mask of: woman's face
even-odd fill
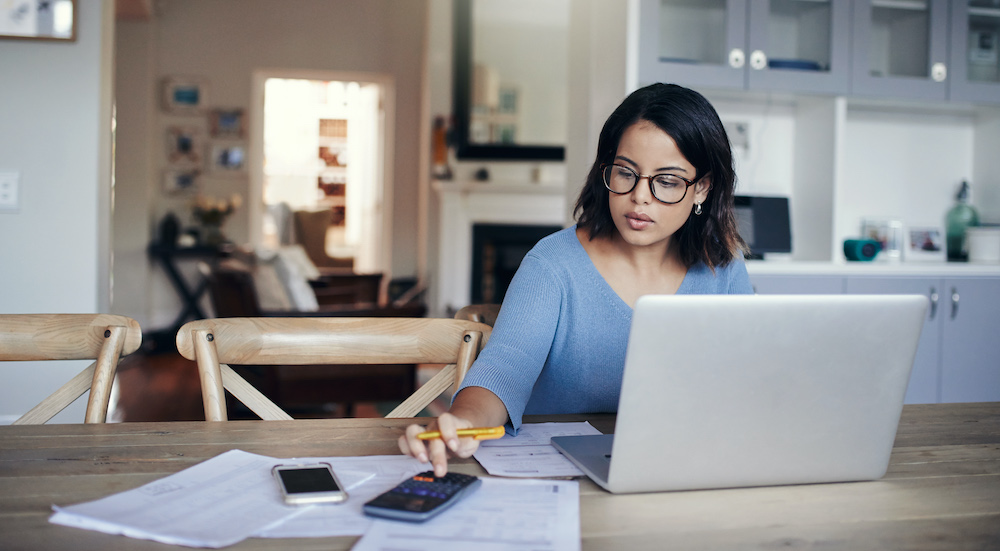
[[[709,177],[689,187],[682,201],[675,204],[666,204],[659,201],[652,195],[647,177],[641,178],[631,192],[620,195],[608,192],[610,212],[617,230],[626,243],[635,246],[651,246],[662,245],[669,247],[671,238],[677,230],[681,228],[691,213],[695,202],[705,202],[710,186]],[[649,121],[640,120],[626,129],[620,141],[614,163],[630,168],[641,175],[673,174],[693,181],[696,170],[679,151],[673,138]]]

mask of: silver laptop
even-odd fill
[[[646,296],[639,299],[633,314],[615,435],[554,437],[551,443],[598,484],[613,493],[625,493],[868,480],[881,478],[886,472],[928,302],[926,297],[913,295],[792,295],[690,296]]]

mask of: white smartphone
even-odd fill
[[[348,496],[336,476],[330,464],[326,463],[281,465],[273,467],[272,472],[278,484],[285,503],[296,505],[322,503],[337,503],[345,501]]]

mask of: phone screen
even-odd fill
[[[323,492],[335,492],[341,490],[328,469],[324,467],[314,467],[312,468],[289,469],[279,470],[278,472],[287,493],[292,494],[300,493]]]

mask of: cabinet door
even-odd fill
[[[748,88],[753,89],[815,93],[846,94],[848,90],[850,51],[850,4],[844,1],[822,0],[804,2],[800,0],[760,0],[751,3],[748,18]]]
[[[953,0],[951,20],[950,98],[954,100],[1000,104],[1000,4],[991,0]]]
[[[929,278],[880,277],[852,276],[847,278],[846,289],[847,294],[918,294],[928,296],[931,303],[920,338],[911,376],[905,399],[905,403],[936,403],[941,401],[940,383],[941,377],[940,347],[939,342],[942,313],[939,300],[943,284],[941,280]]]
[[[759,294],[843,294],[845,278],[838,276],[821,276],[785,275],[763,275],[750,273],[750,279],[755,292]]]
[[[657,82],[675,82],[686,86],[740,89],[745,88],[746,9],[748,0],[640,0],[639,41],[639,79],[641,85]]]
[[[889,0],[854,0],[851,94],[931,100],[944,100],[947,96],[948,0],[917,0],[904,2]]]
[[[1000,401],[1000,340],[997,333],[1000,328],[1000,278],[976,278],[946,278],[943,306],[942,371],[942,402],[957,402]]]

